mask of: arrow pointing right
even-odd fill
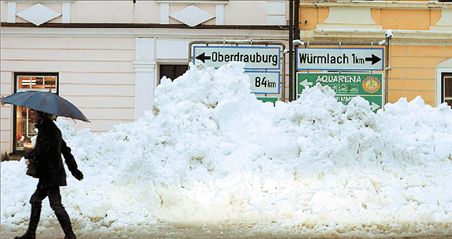
[[[380,108],[381,107],[377,104],[373,102],[371,102],[370,107],[372,111],[374,111]]]
[[[372,62],[372,66],[373,65],[381,60],[382,59],[377,56],[373,54],[372,53],[371,57],[367,57],[366,56],[365,61],[370,61]]]
[[[210,56],[206,56],[205,53],[203,53],[195,57],[196,59],[201,60],[204,64],[205,62],[205,60],[210,60],[211,58]]]

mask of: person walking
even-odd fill
[[[70,218],[62,204],[60,190],[60,186],[67,186],[66,175],[61,155],[62,153],[69,170],[74,177],[79,180],[83,180],[83,174],[79,169],[70,149],[63,140],[61,132],[53,121],[57,118],[44,112],[37,111],[38,121],[36,125],[39,131],[34,149],[24,156],[29,159],[34,168],[29,168],[26,174],[39,178],[37,187],[30,200],[31,208],[31,213],[28,228],[24,235],[16,237],[14,239],[32,239],[36,238],[36,231],[40,218],[42,202],[46,197],[49,197],[50,206],[54,212],[65,234],[65,239],[75,239],[76,237],[73,231]]]

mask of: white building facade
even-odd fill
[[[75,128],[89,128],[95,132],[101,132],[111,129],[114,124],[134,121],[152,108],[154,90],[163,75],[174,78],[187,70],[189,59],[189,44],[194,41],[249,40],[276,41],[286,44],[288,37],[288,1],[243,1],[219,0],[197,1],[169,1],[163,0],[149,1],[122,1],[1,1],[1,96],[6,96],[13,93],[30,89],[52,91],[71,101],[83,111],[92,123],[74,122]],[[19,152],[29,146],[30,137],[35,135],[33,121],[26,109],[3,105],[0,112],[0,143],[2,156]]]

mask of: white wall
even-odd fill
[[[169,15],[186,7],[193,5],[210,14],[222,18],[224,25],[274,25],[285,24],[285,21],[281,20],[281,4],[273,0],[268,1],[264,0],[258,1],[237,1],[233,0],[200,2],[195,0],[191,5],[185,1],[170,1],[166,2],[162,1],[136,1],[135,5],[131,0],[129,1],[25,1],[1,1],[1,18],[2,22],[6,22],[8,17],[8,3],[15,4],[16,8],[16,14],[38,3],[42,4],[56,12],[63,13],[63,2],[65,3],[69,10],[69,23],[150,23],[157,24],[161,23],[162,11],[161,5],[166,4],[169,8]],[[49,21],[53,23],[61,23],[64,16],[61,16]],[[181,24],[181,22],[169,17],[169,24]],[[216,19],[214,18],[203,24],[212,25],[216,25]],[[19,17],[15,17],[15,22],[28,22]],[[224,9],[218,13],[217,9]]]
[[[14,72],[59,72],[59,94],[72,102],[80,108],[90,120],[91,124],[77,122],[76,127],[81,128],[87,127],[95,131],[105,131],[115,124],[134,120],[134,69],[132,63],[134,59],[134,38],[99,38],[73,37],[24,37],[2,36],[1,71],[2,95],[14,93],[12,76]],[[10,118],[2,114],[2,118]]]

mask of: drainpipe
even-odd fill
[[[294,61],[293,42],[293,38],[294,12],[293,13],[294,5],[294,0],[289,0],[289,101],[293,101],[294,99],[294,88],[293,90],[295,83],[294,74]]]
[[[392,37],[392,34],[386,34],[386,38],[385,59],[386,64],[385,71],[385,91],[384,104],[388,103],[388,89],[389,73],[390,69],[389,56],[390,52],[389,51],[390,45],[390,41]]]

